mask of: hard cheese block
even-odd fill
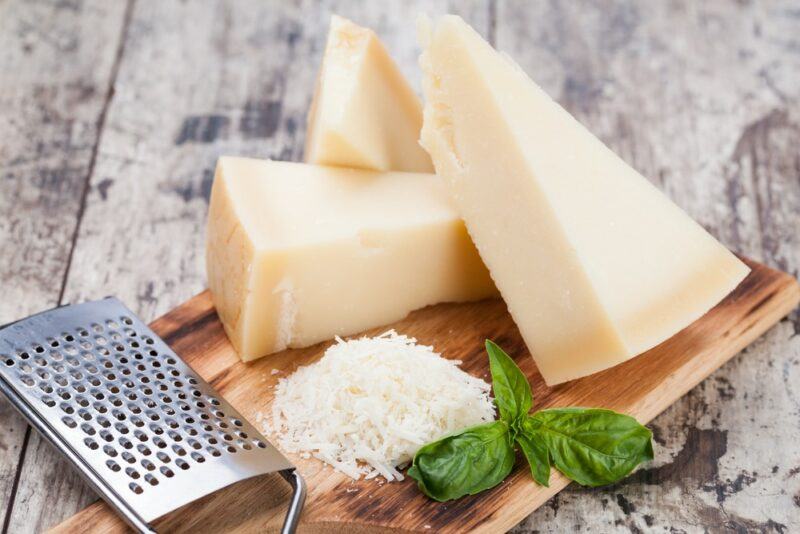
[[[547,383],[555,384],[609,368],[655,346],[696,320],[729,293],[748,274],[748,268],[532,82],[515,63],[497,52],[457,16],[445,16],[432,29],[422,24],[425,104],[422,142],[442,175],[476,245]]]
[[[384,171],[433,172],[430,156],[417,144],[422,123],[422,107],[419,99],[404,78],[374,33],[338,16],[333,16],[313,102],[309,114],[305,156],[306,162]]]
[[[243,360],[251,360],[288,347],[304,347],[339,335],[344,336],[399,320],[413,310],[438,302],[476,300],[495,294],[496,290],[439,178],[431,174],[383,173],[241,158],[222,157],[218,163],[210,201],[207,250],[208,283],[218,313],[233,344]]]

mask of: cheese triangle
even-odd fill
[[[603,370],[652,348],[695,321],[737,286],[750,270],[640,174],[624,162],[541,89],[509,58],[497,52],[460,18],[446,15],[427,33],[421,28],[424,50],[420,60],[424,73],[425,108],[421,142],[433,159],[437,173],[445,177],[450,194],[547,384],[555,384]]]
[[[358,168],[381,171],[432,172],[433,168],[429,156],[419,145],[418,139],[422,121],[422,105],[374,32],[334,15],[331,20],[327,43],[308,120],[305,160],[310,163]]]

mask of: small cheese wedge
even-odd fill
[[[385,171],[433,172],[433,167],[428,154],[417,144],[422,123],[422,108],[420,100],[404,78],[373,31],[359,26],[343,18],[334,15],[331,20],[330,29],[313,101],[309,112],[305,154],[305,160],[310,163]]]
[[[618,364],[662,342],[700,317],[737,286],[750,270],[746,266],[547,95],[509,58],[498,53],[459,17],[445,16],[426,32],[422,23],[425,110],[421,142],[431,155],[437,171],[444,179],[473,239],[548,385],[587,375]]]
[[[384,173],[241,158],[224,157],[219,160],[211,193],[207,238],[207,275],[213,301],[228,335],[243,361],[251,360],[288,347],[301,347],[397,321],[413,310],[439,302],[477,300],[497,292],[439,178],[432,174]]]

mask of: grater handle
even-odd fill
[[[298,525],[300,516],[306,497],[306,486],[304,480],[297,470],[296,468],[279,471],[282,477],[292,486],[293,490],[292,498],[281,530],[281,534],[294,534]]]

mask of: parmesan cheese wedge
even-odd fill
[[[327,43],[308,120],[305,160],[310,163],[384,171],[433,172],[430,156],[417,144],[422,121],[422,104],[399,70],[374,32],[334,15],[331,20]]]
[[[459,17],[445,15],[432,30],[422,27],[425,106],[421,141],[433,159],[437,172],[446,180],[450,194],[547,383],[555,384],[603,370],[650,349],[692,323],[733,290],[749,271],[746,266],[547,95],[509,58],[498,53]]]
[[[207,238],[207,276],[214,304],[231,342],[243,360],[250,360],[290,347],[301,347],[400,320],[413,310],[439,302],[478,300],[497,293],[440,179],[433,174],[382,173],[295,163],[224,157],[219,160],[211,194]]]

